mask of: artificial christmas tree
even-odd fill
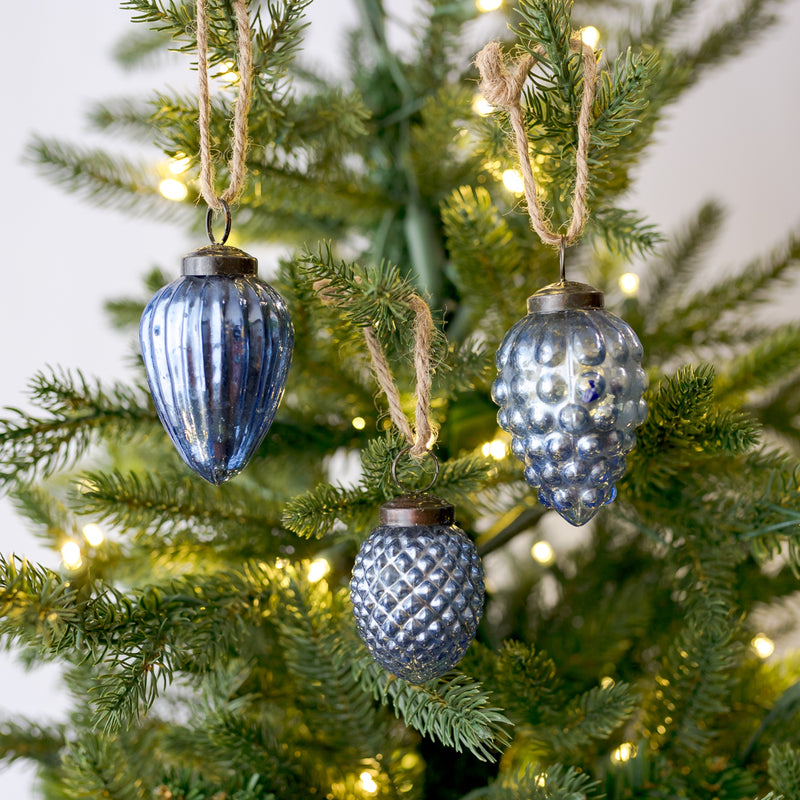
[[[797,240],[739,273],[691,293],[682,279],[720,223],[717,209],[707,205],[667,244],[623,202],[633,171],[665,108],[707,67],[721,62],[770,20],[765,2],[750,0],[691,48],[671,43],[670,33],[694,4],[661,3],[610,37],[616,16],[601,3],[527,0],[508,10],[512,55],[545,53],[527,79],[523,109],[534,169],[557,233],[570,217],[583,69],[569,42],[589,20],[609,33],[590,121],[588,219],[573,261],[613,304],[615,282],[632,255],[642,259],[643,285],[621,314],[645,345],[649,410],[614,503],[603,507],[576,548],[534,549],[537,559],[520,559],[520,544],[544,538],[550,519],[504,446],[490,397],[494,352],[526,296],[550,280],[554,252],[540,242],[499,179],[513,161],[504,113],[476,114],[472,2],[428,2],[415,30],[415,51],[402,54],[392,47],[380,0],[361,0],[346,84],[338,86],[294,63],[306,2],[252,3],[254,92],[249,117],[251,143],[236,230],[242,241],[280,241],[295,246],[272,280],[292,314],[297,345],[283,403],[247,470],[231,485],[209,486],[187,469],[163,432],[143,384],[103,389],[78,373],[45,372],[34,380],[32,397],[41,413],[8,412],[0,428],[0,478],[23,512],[58,548],[88,523],[105,527],[105,542],[81,546],[59,573],[7,556],[0,563],[0,633],[30,661],[59,659],[76,704],[66,727],[27,719],[6,722],[0,739],[5,757],[36,760],[45,798],[413,798],[743,798],[800,795],[795,655],[767,664],[758,657],[754,609],[783,602],[797,589],[799,496],[796,472],[800,330],[794,325],[766,326],[745,315],[799,263]],[[459,508],[459,524],[487,562],[486,611],[474,642],[455,671],[417,687],[376,665],[357,636],[347,589],[356,553],[392,494],[391,468],[403,446],[376,399],[363,333],[369,329],[394,373],[406,414],[413,405],[412,325],[421,292],[434,310],[432,410],[442,468],[435,492]],[[195,105],[177,93],[161,93],[152,105],[114,104],[95,117],[109,128],[148,132],[169,157],[193,158],[199,147]],[[50,174],[103,200],[127,189],[150,205],[158,179],[119,180],[126,164],[41,139],[32,148]],[[127,53],[150,53],[151,41],[195,52],[194,4],[129,0],[123,5],[156,33],[134,41]],[[228,72],[236,50],[236,23],[230,2],[208,2],[210,64]],[[224,102],[210,124],[211,151],[223,151],[229,138]],[[145,301],[114,302],[115,322],[135,328]],[[402,484],[424,486],[425,459],[400,465]],[[345,484],[335,471],[355,454],[361,469]],[[196,163],[187,174],[188,204],[196,199]]]

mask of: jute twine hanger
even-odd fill
[[[408,442],[409,453],[417,459],[429,452],[437,436],[430,420],[431,360],[431,347],[433,331],[433,320],[428,304],[415,294],[407,301],[415,313],[414,328],[415,341],[414,360],[416,387],[415,421],[413,430],[402,408],[399,391],[395,383],[391,370],[378,340],[374,327],[368,326],[362,329],[376,379],[387,399],[390,417],[395,425]],[[330,288],[328,279],[321,279],[312,285],[324,304],[331,305],[338,303],[337,294]]]
[[[572,38],[570,42],[571,51],[581,53],[584,71],[583,93],[577,122],[578,132],[578,143],[576,155],[576,179],[572,203],[572,219],[563,237],[552,229],[547,219],[535,180],[529,156],[529,146],[521,104],[522,90],[531,69],[538,61],[532,54],[525,54],[510,70],[506,68],[501,48],[497,42],[488,43],[475,58],[482,80],[481,91],[490,104],[506,109],[512,127],[524,185],[524,191],[532,227],[544,243],[559,246],[563,249],[579,237],[583,229],[587,215],[586,200],[589,179],[588,156],[590,137],[590,126],[597,76],[597,62],[594,50],[579,38]],[[544,56],[546,51],[540,44],[535,49],[537,55]]]
[[[214,189],[214,173],[210,145],[210,109],[208,67],[208,41],[206,0],[196,0],[198,80],[198,100],[201,168],[200,173],[201,193],[208,206],[216,211],[227,210],[226,206],[234,200],[242,188],[246,172],[246,155],[248,144],[248,114],[251,102],[252,62],[252,49],[250,24],[246,0],[232,0],[237,22],[237,64],[239,72],[238,93],[235,105],[233,125],[233,148],[230,163],[230,183],[221,196],[217,196]]]

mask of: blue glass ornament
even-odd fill
[[[636,444],[635,428],[647,418],[647,403],[641,398],[649,382],[641,364],[643,349],[635,333],[623,320],[604,309],[603,293],[585,284],[563,281],[540,290],[528,299],[528,315],[509,329],[496,354],[497,377],[492,388],[492,397],[499,406],[498,425],[512,435],[512,451],[524,463],[527,482],[538,490],[539,501],[576,526],[587,523],[603,505],[616,497],[615,482],[625,474],[625,457]]]
[[[380,527],[375,528],[361,546],[354,565],[350,587],[350,595],[359,634],[375,660],[395,675],[413,683],[422,683],[443,675],[460,661],[474,637],[482,615],[485,591],[482,566],[474,544],[454,522],[454,507],[434,495],[417,493],[401,496],[380,507]]]
[[[294,334],[290,315],[282,298],[273,288],[257,277],[257,260],[241,250],[216,243],[188,254],[183,260],[182,276],[156,293],[145,309],[140,322],[140,343],[149,386],[158,415],[181,457],[196,473],[212,484],[221,485],[241,471],[267,434],[284,391],[293,348]]]

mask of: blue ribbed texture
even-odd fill
[[[615,483],[626,471],[625,455],[636,445],[635,427],[646,419],[648,408],[642,396],[647,386],[647,375],[641,367],[642,347],[634,331],[620,318],[602,309],[575,309],[558,312],[529,314],[509,330],[495,356],[499,374],[492,387],[493,400],[499,405],[498,424],[512,435],[512,452],[526,464],[525,479],[538,491],[539,501],[576,526],[588,522],[604,504],[612,501],[616,495]]]
[[[143,312],[140,324],[140,343],[150,389],[159,418],[186,464],[205,479],[217,485],[240,473],[267,434],[284,391],[295,338],[290,316],[282,297],[258,277],[214,276],[184,276],[158,291]]]

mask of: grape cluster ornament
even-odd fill
[[[257,260],[243,251],[225,244],[231,229],[230,203],[244,183],[247,138],[247,115],[250,103],[252,60],[249,19],[246,0],[233,0],[238,29],[239,93],[236,102],[230,184],[220,198],[215,195],[210,148],[206,0],[197,0],[197,44],[198,52],[201,191],[208,205],[206,226],[211,245],[192,252],[183,258],[182,277],[157,292],[145,309],[140,322],[140,344],[149,386],[159,418],[184,461],[199,475],[213,484],[224,483],[243,469],[268,432],[284,390],[293,348],[293,327],[285,303],[275,290],[257,277]],[[211,229],[215,209],[224,212],[226,231],[218,244]]]
[[[565,280],[565,247],[580,235],[586,216],[585,202],[588,185],[588,152],[597,63],[594,51],[577,37],[569,42],[571,49],[580,52],[584,68],[582,101],[577,123],[578,139],[572,221],[563,237],[550,229],[541,205],[529,157],[527,135],[521,105],[522,88],[537,58],[527,53],[512,72],[506,71],[500,46],[490,42],[477,56],[484,96],[490,103],[506,108],[514,133],[532,226],[544,243],[560,247],[560,282],[545,287],[528,298],[528,314],[507,332],[496,354],[497,377],[492,388],[492,398],[500,407],[497,424],[512,435],[512,451],[525,465],[524,477],[538,492],[539,501],[576,526],[587,523],[603,505],[616,497],[615,482],[625,474],[626,456],[636,444],[635,428],[647,417],[647,404],[642,398],[648,382],[641,364],[643,354],[640,342],[628,324],[605,309],[603,293],[589,285]]]
[[[604,503],[611,502],[616,495],[615,482],[625,474],[625,457],[635,444],[635,427],[647,417],[647,403],[641,398],[648,380],[641,366],[642,348],[633,330],[623,320],[604,309],[603,293],[585,284],[565,281],[548,286],[528,298],[528,315],[510,328],[495,356],[498,375],[492,387],[492,397],[499,406],[498,425],[512,435],[512,452],[525,463],[525,479],[538,491],[539,501],[576,526],[588,522]]]
[[[394,675],[417,684],[437,678],[451,669],[460,661],[474,637],[482,615],[484,599],[483,569],[475,545],[455,523],[455,511],[452,505],[426,491],[417,493],[408,493],[382,505],[380,509],[380,526],[374,529],[359,550],[352,573],[350,595],[359,634],[375,660]],[[396,482],[396,461],[407,449],[394,460],[393,473]]]

